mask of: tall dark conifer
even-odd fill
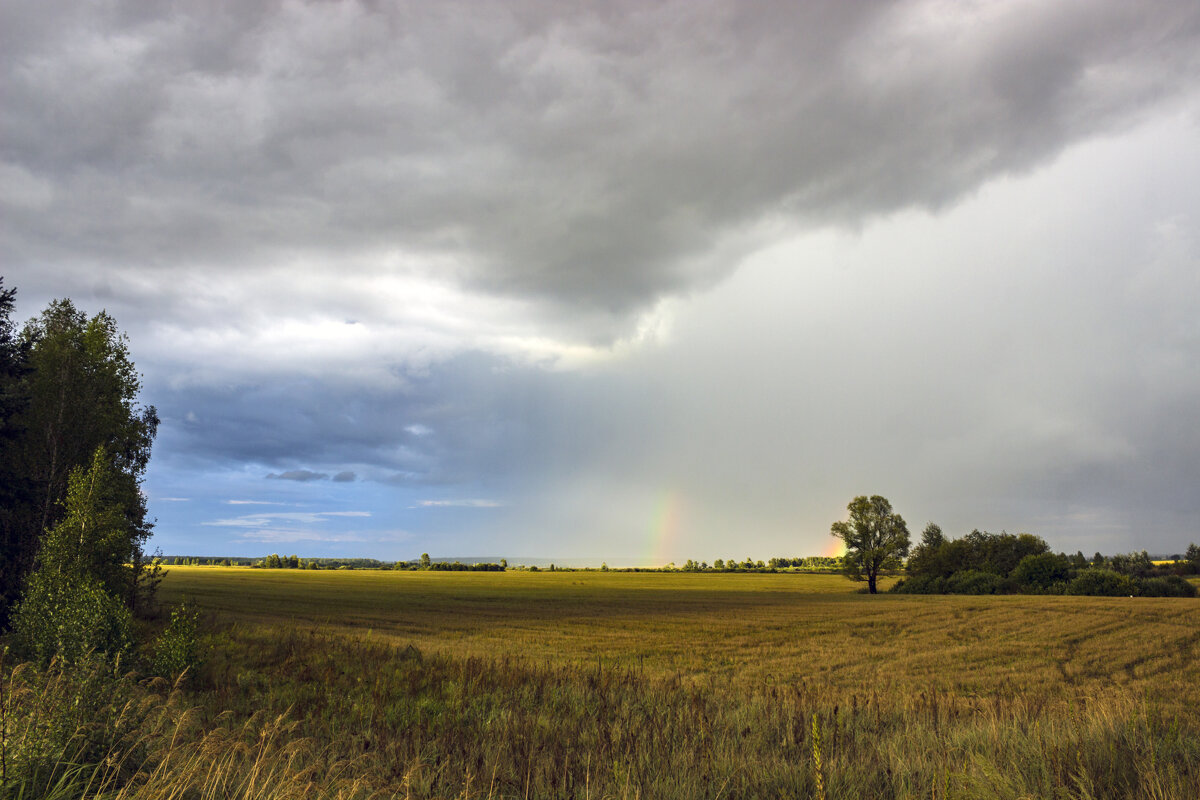
[[[20,421],[28,404],[25,380],[28,369],[29,343],[18,337],[12,318],[16,289],[3,289],[3,277],[0,277],[0,631],[6,627],[8,609],[20,590],[21,583],[32,564],[32,553],[24,546],[26,537],[24,511],[32,502],[32,483],[20,465],[21,440],[24,429]]]
[[[66,299],[53,301],[41,315],[29,321],[14,345],[25,353],[24,372],[14,381],[13,392],[24,404],[12,417],[14,433],[5,450],[5,469],[21,477],[23,497],[17,499],[4,511],[6,534],[3,571],[6,588],[4,614],[14,595],[7,583],[19,584],[34,564],[40,540],[63,519],[69,475],[78,468],[87,469],[98,448],[104,448],[116,472],[112,497],[122,507],[133,554],[133,567],[123,601],[135,606],[144,559],[142,548],[151,531],[141,486],[159,420],[155,408],[139,404],[141,380],[129,355],[127,337],[118,330],[115,320],[103,311],[90,318]]]

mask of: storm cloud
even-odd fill
[[[56,295],[115,313],[164,419],[150,482],[159,495],[195,498],[159,511],[164,549],[209,543],[225,499],[373,508],[361,546],[472,552],[638,556],[653,510],[668,493],[688,508],[676,556],[716,557],[730,538],[773,552],[813,551],[853,494],[876,491],[957,533],[974,526],[1033,530],[1069,546],[1177,548],[1196,534],[1197,416],[1197,210],[1200,11],[1193,2],[944,3],[892,3],[320,3],[3,3],[0,30],[0,238],[6,277],[28,314]],[[336,542],[275,518],[272,541]]]
[[[725,275],[766,226],[832,221],[857,226],[870,216],[913,205],[941,208],[995,175],[1028,169],[1077,139],[1126,127],[1194,82],[1200,63],[1200,13],[1189,3],[943,4],[939,3],[617,4],[584,9],[560,4],[370,4],[354,2],[148,6],[140,3],[7,5],[3,70],[7,261],[19,269],[49,262],[74,267],[119,291],[142,281],[157,294],[186,271],[303,270],[336,261],[356,309],[368,304],[371,278],[381,273],[429,275],[490,293],[562,303],[612,337],[604,322]]]

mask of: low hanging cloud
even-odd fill
[[[326,480],[330,477],[327,473],[322,473],[309,470],[292,470],[281,473],[270,473],[265,476],[267,479],[297,481],[298,482],[306,482]]]
[[[266,512],[244,515],[233,518],[226,518],[209,521],[201,524],[216,527],[254,528],[267,527],[278,521],[284,521],[295,524],[319,524],[327,522],[331,518],[351,518],[370,517],[372,512],[364,511],[322,511],[318,512]]]
[[[475,508],[498,508],[505,504],[493,500],[479,499],[445,499],[443,500],[423,500],[418,503],[418,507],[427,508],[445,508],[452,507]]]
[[[331,523],[365,519],[372,516],[371,512],[359,510],[328,510],[315,512],[299,511],[264,512],[207,521],[199,524],[212,528],[222,528],[237,532],[237,538],[248,541],[263,542],[299,542],[361,545],[367,543],[394,541],[404,538],[404,533],[389,531],[365,531],[353,525],[331,529]]]

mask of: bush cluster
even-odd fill
[[[178,606],[173,610],[168,624],[156,643],[152,667],[152,672],[156,675],[174,679],[186,671],[193,671],[200,665],[199,622],[199,613],[185,603]]]
[[[892,591],[915,594],[1036,594],[1161,597],[1197,597],[1197,588],[1181,576],[1194,566],[1190,557],[1198,552],[1194,544],[1188,551],[1189,560],[1166,566],[1156,566],[1146,552],[1115,555],[1109,558],[1096,554],[1090,561],[1079,552],[1073,556],[1053,552],[1042,538],[1026,534],[1016,535],[975,531],[959,539],[946,539],[936,525],[930,525],[908,561],[906,578],[893,587]]]
[[[87,576],[40,571],[30,576],[25,593],[14,614],[13,643],[17,653],[43,664],[56,657],[62,661],[75,662],[93,650],[115,656],[127,652],[132,644],[132,616],[128,608],[110,593],[95,579]]]

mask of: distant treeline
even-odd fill
[[[1039,537],[1028,534],[987,533],[976,530],[958,539],[946,539],[938,525],[930,524],[924,532],[922,542],[913,549],[906,564],[907,578],[893,587],[892,591],[919,594],[1041,594],[1119,596],[1196,597],[1197,589],[1182,576],[1200,573],[1200,548],[1193,544],[1182,559],[1157,565],[1145,551],[1108,556],[1096,553],[1090,559],[1081,552],[1071,555],[1051,552],[1047,543]]]
[[[367,558],[303,558],[296,555],[283,556],[272,554],[262,558],[226,557],[167,556],[157,561],[164,566],[237,566],[264,569],[366,569],[412,571],[504,571],[512,569],[526,571],[683,572],[767,573],[798,572],[834,573],[841,569],[842,561],[839,557],[814,556],[789,558],[777,556],[766,561],[749,559],[717,559],[712,563],[688,559],[681,567],[673,563],[656,567],[610,567],[606,564],[597,567],[567,567],[552,563],[545,567],[520,565],[510,566],[505,558],[496,563],[435,560],[424,554],[418,560],[393,562]]]
[[[159,563],[165,566],[237,566],[261,569],[289,569],[326,570],[349,569],[459,571],[504,571],[508,565],[504,559],[499,563],[469,563],[441,561],[434,561],[425,556],[418,560],[394,562],[368,558],[302,558],[297,555],[280,556],[274,553],[262,558],[169,556],[160,559]]]
[[[706,562],[696,562],[690,559],[685,562],[683,566],[677,568],[672,564],[660,569],[668,571],[677,570],[687,572],[768,572],[793,571],[816,572],[834,572],[841,569],[842,561],[837,557],[810,556],[793,558],[774,557],[765,562],[748,558],[740,561],[736,559],[723,560],[718,558],[710,565]]]

